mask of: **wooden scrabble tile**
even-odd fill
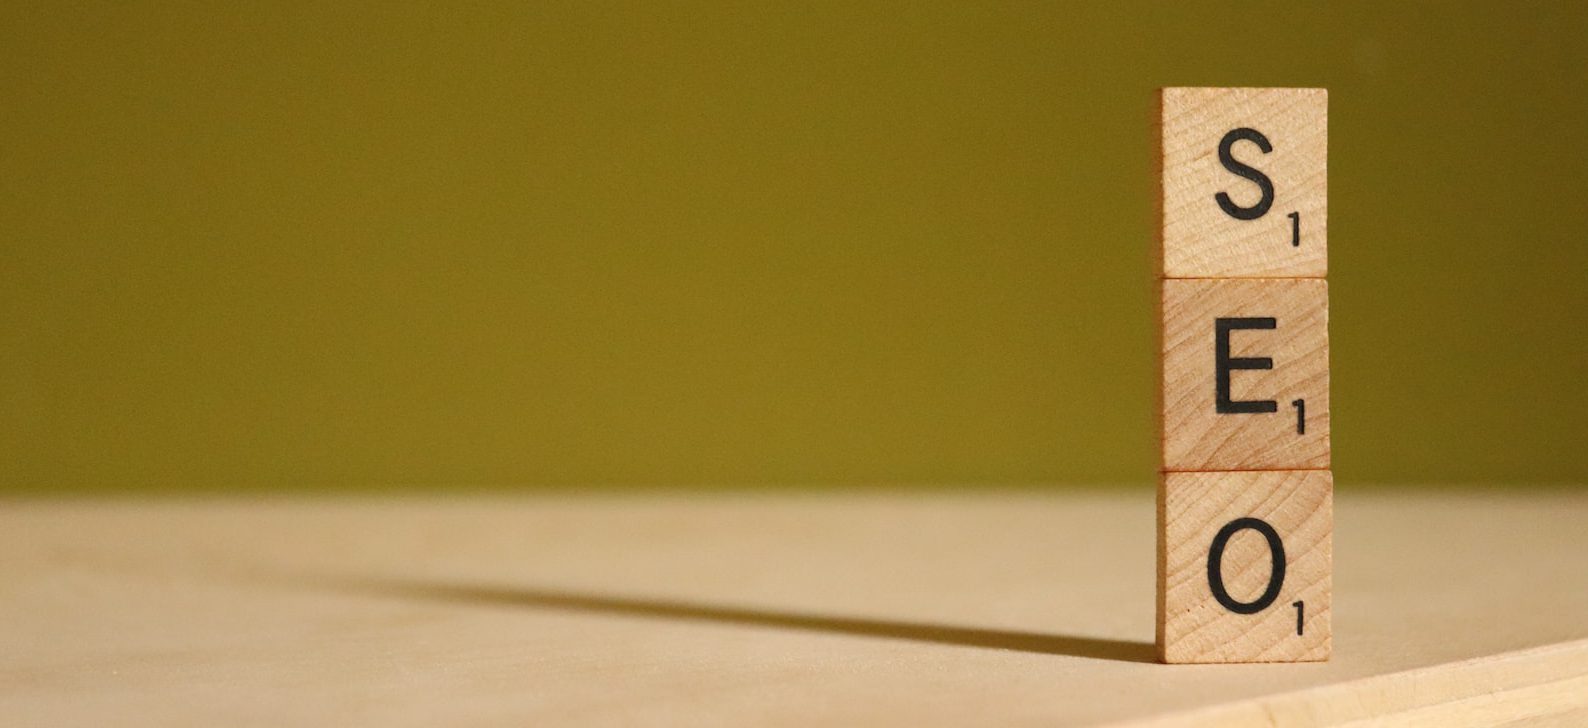
[[[1160,660],[1171,663],[1287,662],[1327,660],[1331,653],[1332,475],[1326,470],[1164,473],[1159,492],[1158,645]]]
[[[1162,274],[1166,277],[1325,277],[1327,270],[1327,93],[1325,89],[1171,88],[1161,90],[1161,214]]]
[[[1194,279],[1162,281],[1162,350],[1161,413],[1163,469],[1173,471],[1327,468],[1330,462],[1327,282],[1320,279]]]

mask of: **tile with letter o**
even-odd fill
[[[1171,663],[1295,662],[1327,660],[1331,653],[1332,475],[1326,470],[1163,473],[1159,491],[1158,644],[1160,660]]]

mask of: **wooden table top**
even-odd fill
[[[1449,492],[1340,490],[1336,501],[1334,659],[1322,664],[1170,666],[1153,663],[1154,508],[1151,487],[1125,491],[909,491],[269,499],[0,501],[0,714],[7,725],[1066,725],[1129,722],[1222,725],[1328,725],[1387,717],[1444,726],[1530,720],[1588,725],[1588,491]]]

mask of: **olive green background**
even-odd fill
[[[1047,3],[99,3],[3,3],[0,19],[0,492],[316,488],[924,483],[1149,483],[1154,466],[1153,91],[1163,85],[1327,86],[1331,92],[1330,220],[1335,468],[1341,482],[1584,482],[1588,471],[1588,5]]]

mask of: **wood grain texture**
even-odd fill
[[[1158,642],[1160,660],[1171,663],[1288,662],[1328,660],[1331,645],[1332,477],[1328,471],[1251,471],[1243,472],[1165,473],[1159,491],[1160,528]],[[1223,596],[1237,604],[1264,607],[1252,613],[1238,613],[1221,604],[1215,597],[1210,556],[1222,530],[1226,533],[1218,550]],[[1234,527],[1244,521],[1271,528],[1281,544],[1277,551],[1255,527]]]
[[[1324,277],[1327,272],[1327,92],[1323,89],[1200,88],[1167,88],[1160,91],[1161,245],[1162,274],[1166,277]],[[1234,174],[1219,158],[1220,142],[1237,128],[1258,131],[1272,148],[1265,154],[1254,141],[1233,141],[1229,149],[1231,159],[1265,174],[1273,188],[1271,206],[1257,219],[1237,219],[1222,209],[1215,198],[1222,191],[1236,207],[1253,208],[1263,197],[1258,183]],[[1293,245],[1296,227],[1301,245]]]
[[[1328,663],[1192,666],[1157,664],[1153,652],[1153,487],[1117,491],[906,491],[439,498],[0,502],[0,715],[12,726],[547,725],[615,726],[876,725],[1334,725],[1388,718],[1456,726],[1578,715],[1588,707],[1588,565],[1588,492],[1337,491],[1336,577],[1333,657]]]
[[[1171,471],[1192,471],[1320,469],[1330,466],[1330,425],[1327,282],[1308,279],[1230,279],[1222,280],[1166,280],[1162,282],[1161,444],[1163,469]],[[1216,320],[1220,318],[1273,318],[1273,329],[1239,329],[1228,332],[1229,356],[1236,358],[1271,358],[1272,369],[1231,369],[1228,395],[1234,401],[1272,401],[1275,409],[1269,413],[1219,413],[1216,401]],[[1298,434],[1298,415],[1294,400],[1305,402],[1305,434]]]

